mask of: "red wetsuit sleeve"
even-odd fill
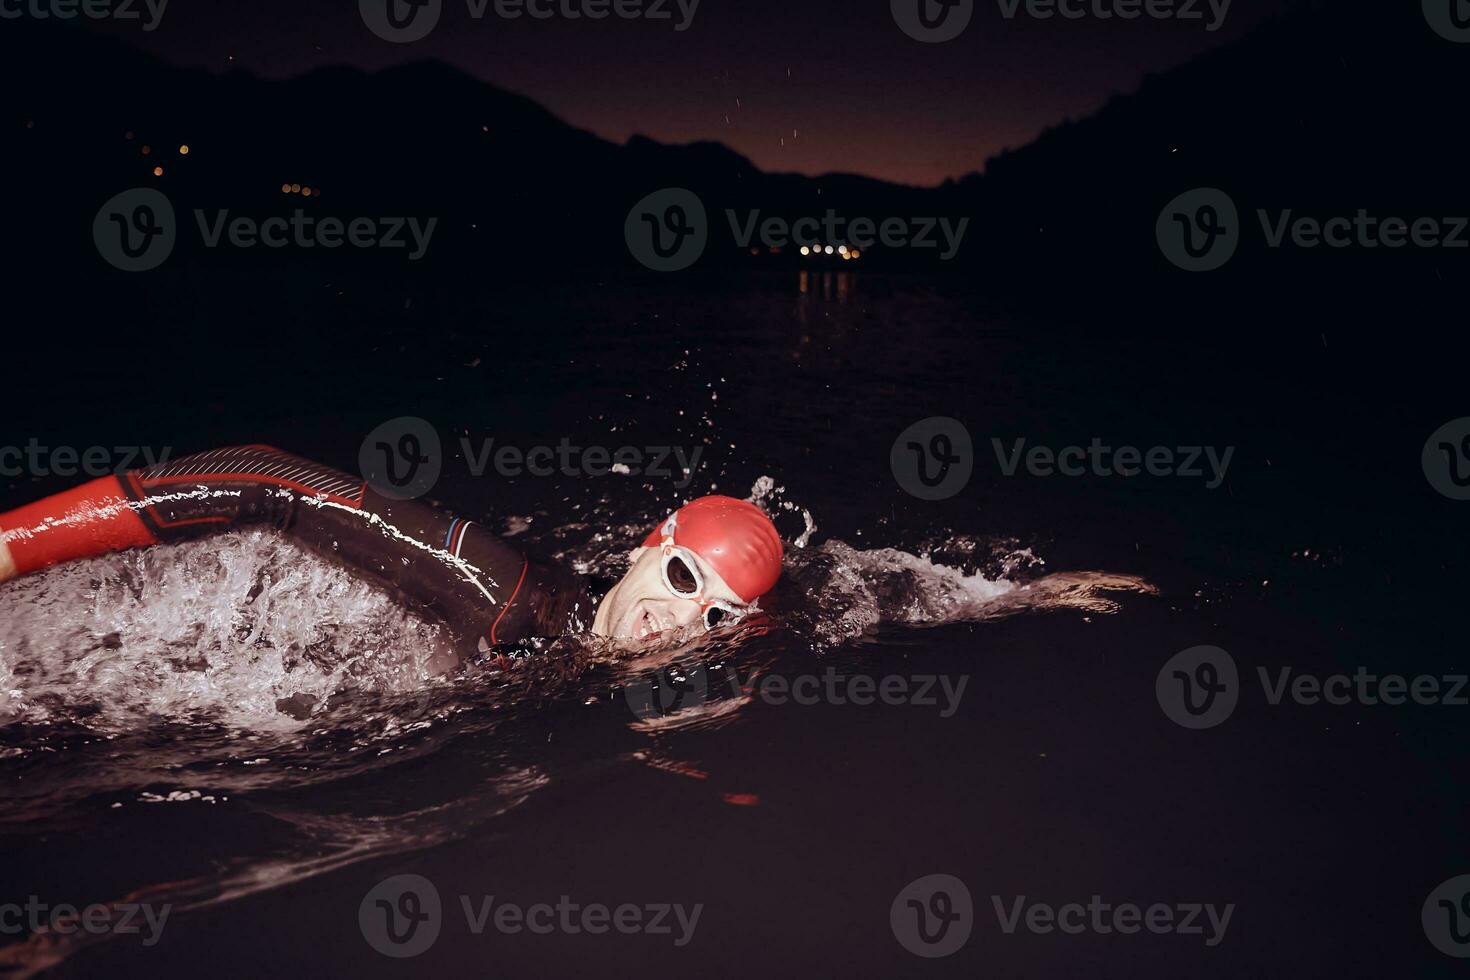
[[[140,518],[116,477],[105,477],[0,515],[0,539],[9,553],[13,574],[22,575],[65,561],[98,556],[114,551],[153,544],[158,540]]]
[[[360,479],[267,446],[244,446],[211,451],[98,480],[0,516],[0,538],[13,560],[12,575],[30,572],[61,562],[159,542],[172,542],[243,527],[266,526],[281,531],[309,549],[337,561],[387,587],[445,622],[470,651],[564,632],[575,619],[588,613],[577,579],[535,565],[484,528],[414,501],[392,501],[374,492]],[[6,578],[4,552],[0,550],[0,582]]]

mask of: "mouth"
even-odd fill
[[[627,637],[637,640],[644,640],[663,631],[669,627],[662,620],[649,610],[641,600],[631,612],[630,619],[624,632]]]

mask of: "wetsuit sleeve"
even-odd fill
[[[391,589],[446,623],[469,652],[564,632],[590,613],[576,578],[531,564],[521,553],[478,525],[413,501],[393,501],[378,494],[360,479],[264,445],[216,450],[101,479],[0,516],[0,581],[73,559],[252,526],[271,527]]]

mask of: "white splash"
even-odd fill
[[[347,689],[399,693],[431,685],[451,651],[445,631],[400,607],[385,593],[270,532],[252,530],[175,546],[162,546],[60,566],[0,587],[0,723],[70,721],[100,732],[126,731],[149,719],[217,724],[253,730],[298,728],[310,708]]]

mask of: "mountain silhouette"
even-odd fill
[[[1267,23],[1240,41],[1153,78],[1085,120],[1062,122],[1028,145],[989,160],[981,171],[935,188],[914,188],[856,175],[768,174],[720,143],[665,144],[637,135],[622,146],[566,124],[540,106],[439,63],[417,63],[376,72],[331,67],[285,81],[174,68],[103,35],[20,20],[0,31],[0,76],[11,94],[1,148],[15,165],[16,226],[29,229],[10,262],[62,293],[77,276],[111,276],[86,231],[102,202],[129,187],[157,187],[181,216],[177,264],[225,262],[225,251],[204,249],[194,212],[261,217],[301,210],[312,216],[433,216],[438,222],[424,269],[525,271],[576,268],[643,273],[626,249],[624,223],[634,202],[664,187],[695,191],[707,209],[711,238],[700,269],[800,266],[794,246],[778,253],[737,241],[730,226],[751,216],[947,216],[970,221],[958,256],[943,262],[935,250],[872,247],[860,267],[941,271],[1032,304],[1118,302],[1143,294],[1195,299],[1207,283],[1208,306],[1237,303],[1248,282],[1337,301],[1368,283],[1432,293],[1460,280],[1467,251],[1269,248],[1257,212],[1324,217],[1364,210],[1408,218],[1470,213],[1462,170],[1459,96],[1469,75],[1470,47],[1437,36],[1416,6],[1321,0]],[[1192,188],[1220,188],[1239,207],[1240,254],[1210,278],[1174,268],[1161,252],[1154,227],[1166,203]],[[344,256],[292,248],[240,261],[340,262]],[[363,266],[402,269],[402,254],[374,254]]]

